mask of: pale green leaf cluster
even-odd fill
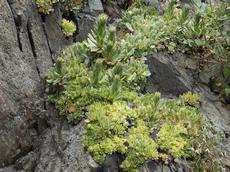
[[[87,106],[95,102],[112,102],[116,100],[128,100],[136,93],[131,91],[140,90],[140,85],[146,78],[149,74],[148,68],[143,57],[133,57],[131,53],[126,51],[124,47],[118,45],[117,42],[114,27],[106,27],[107,16],[101,14],[93,31],[89,36],[89,38],[81,43],[77,43],[71,46],[64,51],[57,61],[56,66],[50,70],[47,81],[49,86],[48,91],[53,94],[50,98],[57,106],[60,111],[67,116],[70,121],[75,122],[88,111]]]
[[[132,116],[135,111],[128,107],[125,102],[115,102],[111,105],[107,104],[96,103],[90,107],[90,114],[87,119],[86,132],[84,139],[84,144],[88,150],[93,156],[95,160],[102,163],[104,161],[107,154],[111,154],[117,152],[124,154],[127,148],[124,144],[126,140],[124,136],[129,125],[127,119],[130,114]]]
[[[38,11],[42,13],[47,14],[51,13],[54,9],[53,8],[53,4],[59,2],[59,0],[36,0],[37,8],[38,6]]]
[[[161,149],[164,150],[168,151],[169,153],[173,155],[174,158],[180,158],[181,156],[185,156],[186,154],[185,149],[186,151],[186,147],[188,148],[190,140],[187,138],[185,137],[188,135],[187,130],[183,125],[187,125],[183,123],[179,123],[174,125],[167,124],[163,124],[163,125],[158,134],[159,140],[158,138],[158,142],[159,144]]]
[[[183,100],[166,100],[160,99],[160,93],[154,93],[156,94],[138,95],[134,96],[131,101],[116,101],[112,104],[108,103],[96,103],[90,106],[89,115],[88,115],[84,138],[84,144],[86,148],[97,162],[103,163],[107,155],[114,153],[119,153],[125,156],[125,158],[120,167],[123,171],[132,172],[139,171],[140,166],[147,160],[156,160],[161,159],[163,154],[166,158],[164,162],[168,163],[167,157],[171,156],[174,158],[188,158],[196,160],[197,159],[204,164],[207,161],[211,166],[214,164],[210,163],[215,159],[206,151],[214,149],[207,141],[204,118],[197,108],[184,103]],[[182,97],[191,96],[188,92],[187,94],[182,95]],[[203,167],[208,170],[210,167]],[[194,164],[193,169],[197,168]]]
[[[194,107],[199,107],[200,102],[199,101],[199,96],[195,94],[193,94],[193,93],[189,91],[188,93],[180,96],[181,101],[184,103]]]
[[[40,13],[49,14],[54,11],[53,4],[54,6],[54,4],[59,2],[63,4],[67,11],[78,10],[79,10],[81,6],[82,0],[36,0],[36,5],[37,3],[38,10]]]
[[[73,21],[65,20],[67,19],[62,19],[61,23],[61,27],[65,36],[67,37],[71,36],[75,33],[77,29],[75,23]]]
[[[149,128],[145,125],[144,121],[141,120],[137,122],[137,126],[129,129],[129,134],[127,138],[127,144],[128,144],[127,148],[126,157],[124,161],[122,162],[121,167],[124,171],[131,172],[139,171],[140,166],[147,160],[157,160],[158,158],[158,146],[156,142],[150,137],[150,133]]]
[[[225,4],[212,6],[208,4],[203,3],[199,0],[194,1],[191,6],[187,5],[181,9],[176,2],[172,0],[164,11],[163,15],[159,15],[152,7],[146,6],[140,2],[131,6],[128,10],[124,12],[121,24],[124,28],[128,29],[131,33],[126,34],[122,44],[126,44],[127,48],[135,50],[138,53],[142,53],[147,54],[165,49],[170,53],[172,53],[176,50],[186,53],[190,53],[197,54],[204,58],[215,58],[230,62],[229,61],[230,52],[229,45],[229,35],[230,31],[229,22],[230,19],[229,4]],[[225,29],[223,29],[223,23],[225,23]]]

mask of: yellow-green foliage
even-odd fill
[[[208,57],[213,58],[220,58],[225,61],[229,62],[230,50],[229,48],[230,44],[230,33],[228,20],[230,19],[229,4],[217,5],[213,6],[203,3],[199,0],[194,1],[190,6],[186,6],[183,8],[178,8],[175,0],[171,0],[168,6],[164,11],[164,15],[159,15],[153,7],[144,5],[143,1],[139,1],[139,3],[134,3],[124,14],[120,25],[124,28],[129,30],[130,32],[125,35],[123,44],[126,44],[127,48],[133,49],[138,53],[142,53],[147,54],[165,49],[170,53],[172,53],[176,50],[185,53],[196,54],[206,58]],[[222,30],[222,24],[224,20],[228,29]]]
[[[139,167],[147,160],[157,160],[158,158],[158,146],[155,141],[151,138],[149,134],[150,134],[149,128],[147,127],[143,121],[139,121],[136,128],[133,128],[129,129],[129,134],[127,138],[127,144],[128,144],[127,148],[126,157],[124,161],[122,162],[121,167],[124,171],[131,172],[138,171]]]
[[[82,6],[84,0],[60,0],[60,2],[64,5],[65,9],[65,10],[70,11],[75,11],[80,10],[80,9]]]
[[[58,59],[55,66],[50,70],[47,81],[49,88],[49,92],[53,94],[50,98],[57,106],[61,113],[66,115],[70,122],[77,122],[77,120],[87,112],[87,106],[95,102],[112,102],[116,100],[127,100],[132,98],[135,93],[134,90],[139,90],[141,82],[145,80],[149,73],[147,66],[145,63],[145,58],[141,57],[133,57],[131,53],[124,48],[117,45],[116,36],[113,28],[109,28],[106,26],[107,16],[101,15],[98,20],[93,32],[85,42],[77,43],[66,49]]]
[[[93,156],[95,160],[99,162],[103,162],[107,154],[111,154],[115,152],[125,153],[126,149],[125,144],[124,146],[125,140],[124,136],[128,126],[127,116],[132,115],[135,111],[128,107],[125,102],[115,102],[111,105],[109,104],[105,104],[97,103],[93,104],[90,109],[90,113],[87,120],[88,124],[86,126],[86,130],[87,132],[84,138],[84,143],[88,150]]]
[[[37,8],[38,6],[38,11],[45,14],[48,14],[54,10],[53,8],[53,4],[57,2],[59,2],[59,0],[36,0]]]
[[[193,92],[187,92],[189,93],[180,96],[180,100],[184,103],[194,107],[199,107],[199,102],[200,104],[199,99],[198,95],[191,93]]]
[[[137,26],[143,28],[147,27],[149,32],[142,32],[142,30],[133,35],[129,34],[121,42],[117,42],[116,33],[116,28],[106,26],[107,20],[107,15],[100,15],[92,32],[85,41],[81,43],[77,43],[65,49],[54,66],[50,71],[47,79],[48,87],[47,91],[52,94],[49,98],[57,107],[62,114],[67,116],[70,122],[77,123],[84,115],[86,122],[84,137],[84,144],[86,148],[97,162],[103,163],[107,155],[115,153],[121,153],[125,158],[121,165],[122,170],[127,172],[138,171],[140,166],[147,160],[154,160],[158,159],[167,161],[167,157],[180,158],[188,158],[193,161],[192,166],[195,172],[197,164],[209,164],[208,166],[202,165],[198,171],[214,171],[209,169],[214,163],[213,145],[207,135],[205,122],[198,108],[198,97],[190,92],[181,96],[179,100],[172,99],[166,100],[160,98],[160,93],[156,93],[141,95],[141,85],[149,75],[149,72],[143,56],[146,46],[152,42],[145,38],[138,40],[144,35],[151,36],[151,31],[155,32],[152,27],[143,25]],[[162,21],[171,19],[169,10],[165,19],[161,18]],[[141,17],[139,23],[146,21]],[[154,24],[156,20],[150,20]],[[164,35],[158,35],[160,39]],[[152,16],[145,16],[150,19]],[[141,14],[138,10],[136,14]],[[146,11],[142,11],[144,16]],[[132,19],[135,19],[135,13]]]
[[[38,6],[38,11],[45,14],[49,14],[49,13],[53,12],[54,8],[53,7],[54,4],[59,2],[62,3],[65,7],[67,11],[77,10],[81,8],[80,7],[82,2],[81,0],[36,0],[37,8]]]
[[[192,107],[179,100],[161,100],[159,92],[154,94],[140,95],[132,96],[132,102],[119,101],[112,104],[98,103],[91,105],[85,131],[84,140],[84,145],[97,162],[103,163],[106,155],[116,152],[124,155],[125,159],[121,165],[122,170],[127,172],[138,171],[139,167],[147,160],[153,160],[162,159],[162,154],[166,157],[170,155],[174,158],[189,158],[200,159],[204,158],[203,163],[207,160],[205,157],[209,157],[208,161],[211,162],[210,155],[206,150],[212,150],[212,148],[206,141],[205,122],[202,115],[196,107]],[[154,137],[150,136],[153,134],[157,136]],[[133,107],[129,107],[130,102]]]
[[[186,155],[185,151],[187,146],[188,146],[189,139],[186,138],[187,132],[187,128],[185,128],[185,124],[181,123],[175,125],[165,124],[163,125],[158,134],[158,142],[161,149],[164,150],[168,151],[169,153],[173,155],[174,158],[179,158]],[[186,137],[183,137],[184,136]]]
[[[76,26],[74,22],[73,21],[65,20],[67,19],[63,19],[62,18],[61,25],[63,32],[66,37],[72,36],[74,33],[75,31],[76,33]]]

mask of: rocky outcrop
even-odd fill
[[[104,167],[98,166],[84,150],[82,142],[82,138],[84,122],[73,126],[60,116],[53,106],[47,103],[47,98],[45,92],[45,77],[48,70],[53,64],[57,56],[64,47],[75,41],[83,41],[91,29],[98,11],[94,13],[91,9],[87,7],[80,13],[72,14],[68,16],[76,22],[78,26],[78,33],[72,38],[66,39],[63,34],[59,25],[63,15],[61,5],[55,4],[55,12],[45,16],[39,14],[34,1],[22,0],[0,0],[0,112],[0,172],[38,172],[42,171],[47,172],[58,172],[62,171],[75,172],[99,172],[103,171],[108,172],[116,172],[121,161],[120,155],[113,155],[108,158]],[[172,56],[162,52],[148,57],[148,63],[152,74],[149,78],[146,88],[147,92],[160,91],[166,97],[175,97],[184,92],[190,90],[197,92],[202,96],[202,108],[207,118],[224,133],[225,138],[223,146],[227,156],[223,159],[223,163],[230,168],[230,128],[230,120],[229,111],[220,102],[217,96],[209,90],[208,84],[213,68],[207,68],[206,74],[198,71],[196,62],[179,53]],[[157,162],[147,161],[141,169],[143,172],[148,171],[154,172],[187,170],[185,164],[174,164],[167,166]],[[214,72],[218,72],[220,66],[216,66]]]
[[[145,87],[147,92],[153,92],[160,91],[163,95],[167,95],[167,97],[174,96],[179,96],[179,95],[192,89],[192,78],[187,75],[186,76],[179,70],[176,67],[171,56],[165,52],[161,52],[151,55],[150,54],[147,58],[147,64],[148,64],[151,75],[148,79],[148,81],[146,87]]]
[[[82,135],[83,123],[76,126],[72,126],[63,119],[58,117],[58,114],[54,108],[46,103],[45,86],[45,77],[48,70],[53,64],[58,53],[66,46],[79,38],[65,38],[59,25],[59,23],[62,18],[62,13],[60,5],[55,5],[55,12],[47,16],[43,16],[38,13],[36,6],[35,1],[19,0],[0,0],[0,97],[0,172],[11,171],[53,171],[90,171],[87,162],[87,155],[84,151],[82,141]],[[84,13],[80,14],[74,14],[75,20],[82,26]],[[92,28],[95,17],[87,13],[87,19],[90,19],[90,23],[86,23],[88,28]],[[81,28],[79,31],[83,40],[89,31]]]
[[[9,2],[1,0],[0,7],[1,5],[0,19],[0,27],[1,31],[0,36],[0,99],[0,116],[1,120],[0,129],[1,133],[0,142],[0,165],[3,166],[13,163],[17,158],[24,155],[30,151],[32,147],[32,143],[33,135],[37,132],[29,129],[33,122],[34,116],[32,111],[37,111],[39,115],[39,110],[43,105],[39,102],[42,94],[42,84],[39,69],[37,69],[37,60],[33,55],[33,49],[27,25],[23,30],[19,28],[20,21],[15,17],[16,13]],[[36,110],[32,107],[32,103],[37,106]],[[49,62],[49,59],[45,60]]]

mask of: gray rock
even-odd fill
[[[143,166],[142,166],[140,171],[143,172],[162,172],[162,163],[161,162],[151,161],[146,161]]]
[[[48,106],[46,100],[44,79],[48,70],[52,65],[56,55],[64,47],[73,41],[72,39],[67,40],[65,39],[58,23],[63,16],[57,6],[56,12],[44,18],[39,14],[34,1],[20,0],[1,0],[0,3],[0,95],[0,171],[6,172],[8,171],[12,172],[17,171],[23,172],[42,171],[75,171],[90,172],[87,162],[87,158],[88,154],[84,152],[82,141],[82,131],[83,123],[76,126],[72,126],[63,119],[58,118],[58,114],[52,106]]]
[[[210,81],[211,78],[218,77],[220,80],[222,78],[219,78],[221,75],[222,77],[222,72],[221,74],[222,69],[222,65],[220,64],[215,64],[213,65],[204,66],[204,68],[200,74],[199,72],[199,77],[201,82],[208,85]]]
[[[10,167],[7,167],[0,169],[0,172],[16,172],[16,171],[13,166],[8,166]]]
[[[88,163],[89,167],[91,172],[101,172],[102,171],[102,167],[94,161],[94,159],[89,155],[88,157],[87,155]]]
[[[7,1],[3,0],[0,4],[0,8],[3,10],[0,10],[0,57],[0,120],[1,118],[0,127],[0,166],[3,166],[12,163],[17,156],[21,156],[30,150],[32,146],[33,130],[29,130],[29,126],[31,125],[32,121],[31,114],[28,109],[31,103],[28,102],[34,102],[39,100],[39,96],[38,98],[37,95],[41,94],[41,85],[39,76],[36,69],[33,56],[31,56],[31,61],[24,61],[29,53],[23,53],[20,44],[19,40],[18,33],[12,11]],[[34,65],[30,65],[32,61]]]
[[[94,16],[83,13],[78,13],[80,14],[75,14],[76,19],[77,17],[78,29],[78,34],[76,35],[75,40],[76,42],[80,42],[84,41],[87,37],[88,35],[91,31],[92,30],[96,20],[96,16],[95,18]]]
[[[34,172],[34,170],[36,166],[37,157],[37,153],[36,153],[32,151],[30,152],[25,156],[19,159],[15,162],[15,164],[14,168],[19,171]]]
[[[104,11],[101,0],[88,0],[88,2],[90,10],[92,13],[95,12],[97,13],[98,11],[100,13]]]
[[[40,145],[39,154],[40,155],[37,162],[37,165],[34,171],[37,172],[61,172],[59,171],[70,172],[75,171],[90,172],[90,169],[88,165],[87,156],[88,156],[85,152],[83,148],[82,138],[83,130],[84,123],[82,122],[76,126],[71,126],[66,122],[57,117],[53,116],[49,123],[54,127],[45,131],[42,136]]]
[[[188,164],[184,164],[180,163],[172,162],[168,165],[164,164],[163,162],[155,161],[149,160],[151,161],[146,161],[141,168],[140,172],[190,172],[191,169],[190,169]]]
[[[119,171],[120,164],[121,164],[123,160],[121,155],[117,154],[111,154],[113,155],[109,155],[106,160],[104,164],[103,165],[104,169],[103,167],[103,172],[119,172],[120,170]]]
[[[146,90],[147,92],[151,92],[160,91],[163,95],[172,96],[177,96],[181,94],[190,90],[191,88],[191,84],[176,67],[176,66],[172,60],[172,58],[166,53],[162,52],[152,55],[148,56],[147,59],[147,63],[149,67],[151,74],[147,81]]]
[[[164,7],[166,7],[167,3],[167,0],[161,0],[163,1],[159,0],[144,0],[145,4],[151,6],[152,6],[156,9],[161,13],[163,13]]]
[[[53,8],[55,9],[54,12],[44,17],[44,29],[46,36],[47,42],[49,46],[50,52],[52,54],[52,58],[55,59],[57,56],[63,49],[66,46],[73,42],[73,38],[71,37],[67,39],[64,35],[62,30],[60,26],[62,18],[62,14],[63,15],[60,9],[60,5],[58,4]]]

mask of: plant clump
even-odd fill
[[[182,9],[175,1],[171,0],[161,16],[153,7],[144,5],[143,1],[139,1],[133,5],[124,12],[124,15],[120,24],[121,28],[124,28],[130,32],[125,35],[124,42],[130,49],[134,49],[138,53],[142,53],[147,54],[165,49],[170,53],[174,53],[176,50],[185,53],[195,54],[199,56],[199,58],[210,59],[215,59],[220,62],[224,62],[229,63],[230,49],[230,32],[229,28],[230,12],[229,4],[225,3],[213,6],[203,3],[199,0],[194,0],[191,6],[186,5]]]
[[[176,159],[185,158],[194,159],[195,162],[198,159],[202,161],[198,163],[210,163],[210,165],[203,168],[209,171],[215,164],[215,158],[209,155],[215,148],[206,143],[207,140],[204,119],[197,107],[190,106],[181,99],[177,100],[166,100],[160,99],[160,93],[153,93],[155,94],[137,95],[132,98],[131,102],[123,101],[116,101],[112,104],[108,103],[96,103],[91,105],[88,115],[84,138],[84,145],[98,163],[103,163],[107,155],[114,153],[119,153],[125,156],[125,158],[120,167],[124,171],[132,172],[133,171],[139,171],[140,166],[147,160],[162,160],[162,154],[165,157],[164,162],[169,163],[168,157],[171,156]],[[192,169],[196,169],[196,162]],[[186,93],[182,96],[188,96]]]
[[[65,36],[68,37],[73,35],[76,31],[77,30],[76,27],[75,23],[73,21],[65,20],[67,19],[62,19],[61,24],[62,29]]]
[[[133,172],[138,171],[141,165],[147,160],[161,160],[168,164],[173,159],[186,159],[192,162],[191,165],[194,170],[203,171],[220,171],[219,163],[216,163],[216,148],[207,132],[208,130],[203,116],[199,109],[199,100],[198,96],[190,92],[180,96],[179,100],[173,99],[161,99],[160,93],[142,94],[142,86],[147,78],[150,74],[145,61],[144,55],[151,52],[168,47],[169,52],[173,52],[178,45],[185,39],[184,35],[179,34],[179,38],[175,37],[181,30],[177,28],[179,20],[181,23],[187,21],[187,8],[184,12],[176,10],[171,3],[163,16],[156,15],[156,12],[152,11],[151,7],[147,7],[137,3],[130,7],[124,17],[122,22],[132,32],[126,34],[123,39],[119,40],[116,37],[116,28],[112,26],[107,26],[107,16],[103,14],[99,16],[96,24],[92,32],[85,41],[73,45],[65,49],[57,60],[55,65],[49,72],[47,79],[48,86],[47,91],[50,93],[49,100],[54,103],[59,110],[61,114],[65,115],[70,122],[76,123],[84,117],[86,123],[84,137],[84,146],[98,163],[103,164],[107,155],[118,153],[122,155],[124,159],[120,166],[123,171]],[[191,39],[204,39],[201,35],[198,38],[196,32]],[[195,19],[188,26],[196,30],[194,25]],[[182,43],[186,48],[191,47],[186,43]],[[201,28],[200,18],[198,24]]]
[[[199,107],[200,102],[199,101],[199,96],[197,96],[197,95],[192,93],[192,92],[189,91],[188,93],[180,96],[180,98],[184,103],[194,107]]]
[[[88,110],[88,106],[95,102],[112,102],[116,100],[128,100],[133,97],[136,93],[131,91],[142,89],[140,87],[141,82],[145,80],[149,73],[144,57],[136,57],[132,56],[132,52],[127,51],[124,47],[118,47],[116,36],[116,31],[114,27],[106,27],[107,15],[101,15],[98,20],[93,32],[89,36],[87,40],[81,43],[77,43],[66,49],[58,59],[55,66],[50,71],[47,79],[49,92],[53,94],[49,99],[56,104],[61,113],[66,115],[70,122],[77,122]]]
[[[36,0],[36,2],[38,9],[39,12],[45,14],[49,14],[54,11],[53,4],[54,6],[54,4],[59,2],[63,4],[65,8],[65,10],[69,11],[78,10],[80,9],[82,2],[81,0]]]

